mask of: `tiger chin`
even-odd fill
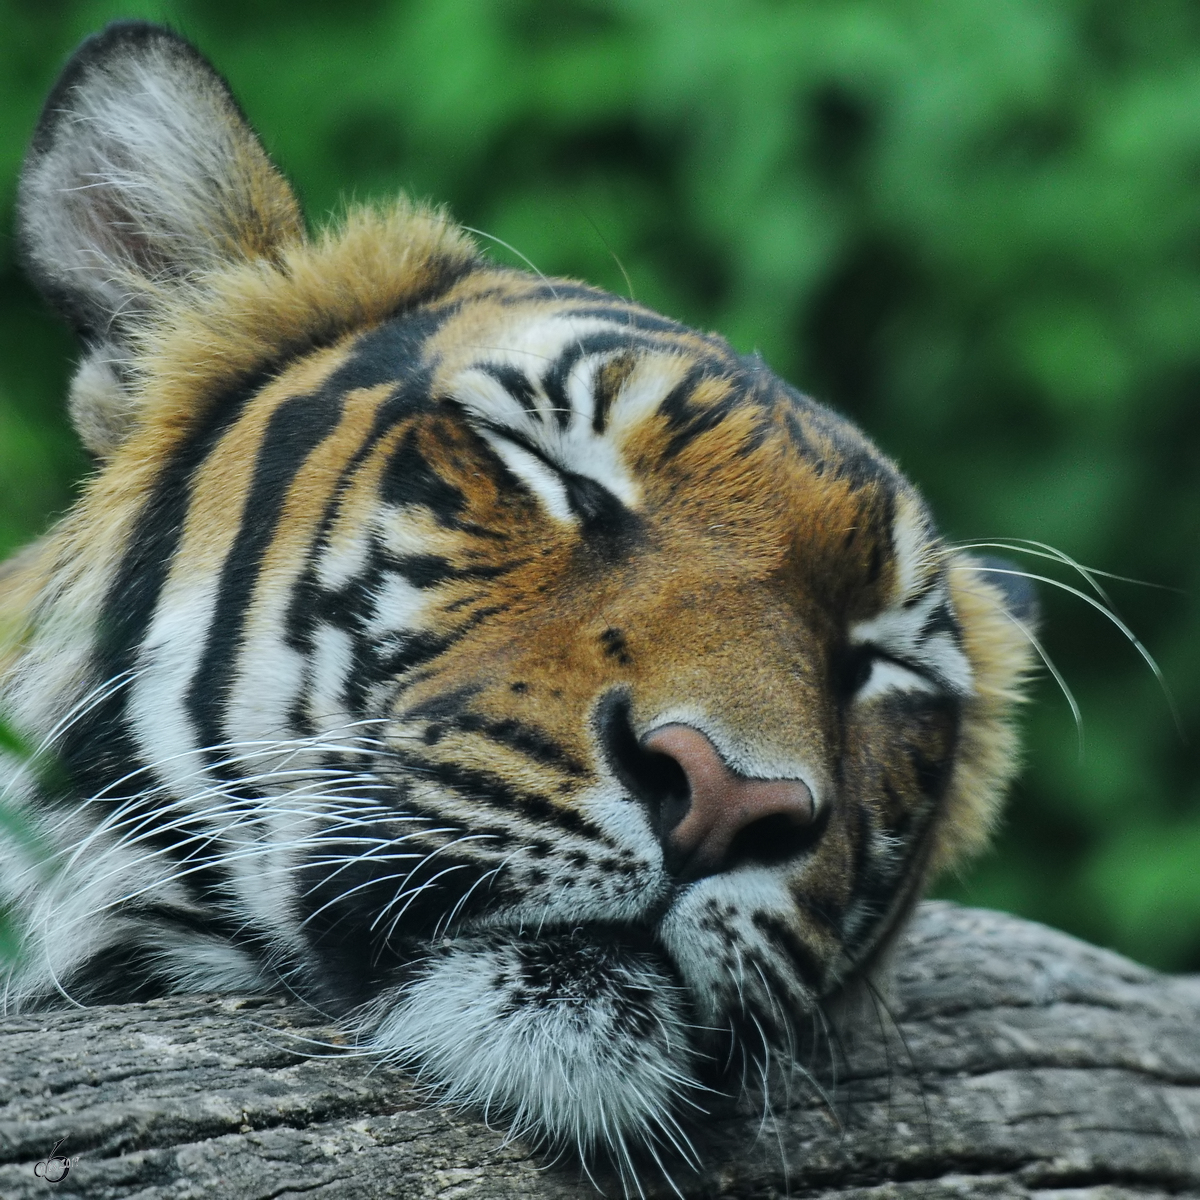
[[[918,493],[860,431],[722,341],[596,288],[492,265],[444,213],[405,200],[356,209],[316,236],[222,80],[191,45],[159,26],[122,22],[83,43],[48,98],[20,179],[17,234],[27,272],[79,335],[83,351],[68,403],[95,468],[72,511],[2,570],[0,704],[41,758],[5,760],[6,795],[33,825],[49,863],[22,841],[0,849],[0,899],[21,922],[25,951],[4,982],[7,1008],[140,1000],[174,992],[289,992],[338,1017],[374,1055],[407,1068],[438,1094],[546,1143],[619,1163],[687,1145],[682,1123],[785,1052],[828,1000],[886,952],[930,876],[982,845],[1017,757],[1011,718],[1029,667],[1029,602],[992,569],[942,542]]]

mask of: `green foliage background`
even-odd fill
[[[1160,661],[1180,708],[1182,738],[1153,677],[1124,639],[1081,602],[1043,587],[1046,645],[1081,702],[1086,732],[1081,761],[1067,704],[1046,679],[1029,715],[1029,761],[993,853],[944,890],[964,900],[1030,914],[1164,968],[1200,970],[1200,633],[1195,606],[1200,567],[1200,9],[1190,0],[410,0],[183,0],[171,5],[133,0],[0,0],[0,475],[0,552],[21,544],[67,506],[87,467],[66,426],[62,402],[74,347],[14,268],[10,235],[15,178],[44,94],[76,41],[118,15],[166,20],[197,41],[223,70],[318,223],[346,197],[384,195],[403,187],[447,203],[458,218],[516,247],[544,272],[582,276],[760,351],[781,374],[857,419],[923,488],[952,539],[1038,538],[1087,563],[1180,591],[1113,586],[1118,608]]]

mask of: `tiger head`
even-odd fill
[[[288,989],[340,1014],[381,1057],[412,1069],[445,1099],[507,1114],[521,1130],[586,1153],[680,1140],[676,1123],[732,1070],[765,1063],[886,948],[930,875],[982,843],[1016,759],[1010,716],[1029,663],[1023,601],[941,540],[917,491],[852,424],[782,383],[760,360],[626,300],[580,284],[491,265],[443,214],[402,200],[308,237],[295,199],[212,68],[183,40],[155,26],[122,23],[83,44],[49,99],[22,176],[18,225],[28,271],[79,332],[86,350],[70,395],[75,424],[98,465],[74,511],[7,570],[4,706],[32,732],[53,739],[66,784],[26,795],[73,866],[21,896],[36,949],[14,993],[35,999],[53,978],[78,999],[135,999],[167,991]]]

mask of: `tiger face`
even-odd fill
[[[86,353],[72,389],[72,414],[99,467],[74,512],[5,570],[3,706],[34,737],[52,746],[60,769],[37,778],[10,762],[9,791],[41,825],[64,869],[49,877],[8,846],[0,897],[26,916],[27,956],[8,982],[9,1002],[134,1000],[176,990],[292,991],[338,1014],[377,1055],[412,1069],[443,1098],[507,1116],[525,1133],[589,1153],[680,1142],[679,1119],[750,1065],[760,1069],[886,948],[931,872],[980,844],[1016,759],[1009,719],[1028,660],[1020,606],[939,537],[919,494],[859,431],[724,343],[601,290],[491,266],[443,215],[400,201],[309,240],[294,199],[209,64],[171,32],[124,23],[84,43],[49,100],[21,179],[20,234],[30,272],[81,333]]]

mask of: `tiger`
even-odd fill
[[[919,492],[853,423],[777,378],[761,358],[588,284],[494,263],[443,210],[405,198],[351,206],[316,234],[221,76],[193,45],[163,26],[122,21],[83,42],[48,96],[19,179],[16,232],[24,269],[81,340],[68,409],[95,467],[70,512],[2,568],[0,710],[31,753],[4,752],[4,798],[33,832],[0,849],[0,901],[19,923],[22,950],[3,975],[6,1012],[207,992],[296,997],[339,1023],[360,1050],[417,1078],[438,1101],[500,1118],[532,1142],[619,1165],[689,1147],[689,1123],[788,1056],[839,995],[881,968],[929,880],[983,847],[1020,758],[1015,719],[1032,668],[1031,601],[998,569],[943,540]]]

